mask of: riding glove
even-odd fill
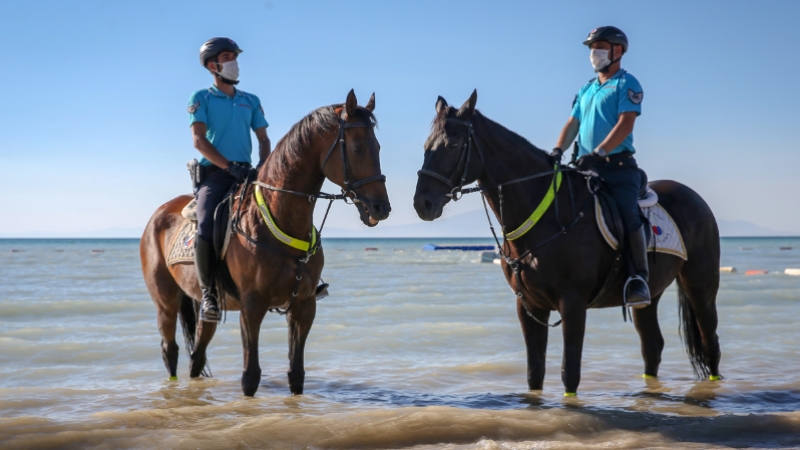
[[[250,173],[251,170],[254,170],[248,165],[242,164],[229,161],[228,165],[226,170],[240,182],[245,181]]]

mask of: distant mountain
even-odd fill
[[[770,236],[792,236],[799,234],[795,232],[781,231],[759,226],[750,222],[738,220],[718,220],[720,236],[727,237],[747,237]]]

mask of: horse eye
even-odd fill
[[[448,146],[452,148],[455,148],[459,146],[458,142],[453,142],[448,145]]]
[[[354,145],[353,150],[354,148],[354,152],[358,153],[361,152],[362,147],[359,145]]]

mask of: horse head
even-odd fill
[[[435,105],[436,113],[430,134],[425,143],[425,152],[423,165],[420,171],[414,198],[414,207],[421,220],[431,221],[441,216],[444,207],[451,199],[458,200],[461,187],[476,181],[484,170],[484,158],[472,132],[472,120],[477,99],[476,89],[466,102],[458,110],[448,105],[445,99],[439,96]]]
[[[388,217],[391,209],[385,184],[385,177],[381,172],[379,153],[380,145],[374,133],[376,120],[373,114],[375,106],[375,97],[374,92],[365,107],[358,106],[356,94],[351,89],[344,104],[336,109],[340,122],[340,130],[337,140],[321,161],[323,174],[334,183],[341,187],[343,192],[355,205],[359,212],[360,218],[365,225],[372,227]]]

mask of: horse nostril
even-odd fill
[[[424,208],[425,210],[429,210],[433,208],[433,204],[428,200],[424,200]]]

